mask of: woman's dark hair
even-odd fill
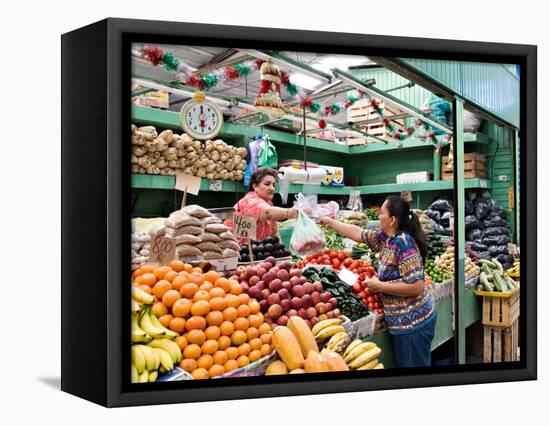
[[[249,191],[254,191],[254,185],[259,185],[264,177],[268,175],[274,177],[275,181],[278,182],[278,173],[275,169],[267,167],[261,167],[254,171],[250,178],[249,187]]]
[[[412,236],[416,243],[423,260],[426,259],[428,252],[428,246],[425,235],[422,229],[417,215],[411,211],[409,203],[399,196],[391,196],[386,199],[387,206],[390,216],[396,217],[398,221],[398,229],[401,231],[407,232]]]

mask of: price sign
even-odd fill
[[[517,244],[508,243],[508,251],[510,255],[517,255],[518,253],[518,249],[516,245]]]
[[[167,264],[176,258],[176,243],[174,238],[167,237],[160,235],[156,235],[151,241],[151,245],[149,257],[151,262],[157,262],[163,265]]]
[[[354,273],[346,268],[344,267],[343,267],[338,274],[338,278],[339,278],[344,282],[350,286],[353,286],[354,283],[358,281],[359,275]]]
[[[237,214],[234,214],[234,219],[233,217],[234,225],[233,234],[238,238],[246,238],[250,240],[256,238],[256,217],[245,216]]]
[[[210,180],[209,183],[209,187],[210,191],[217,192],[221,191],[222,189],[223,181],[221,180]]]

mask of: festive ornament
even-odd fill
[[[238,72],[240,77],[246,76],[246,75],[250,74],[252,70],[250,66],[248,64],[244,63],[241,63],[234,65],[234,69]]]
[[[153,46],[148,46],[143,48],[142,47],[141,53],[142,57],[150,62],[155,66],[156,66],[161,62],[164,55],[164,51],[161,49],[157,47]]]
[[[312,101],[311,97],[307,96],[306,97],[300,100],[300,106],[304,108],[309,108],[311,107],[313,102]]]
[[[341,109],[341,107],[339,105],[335,104],[330,107],[331,111],[332,114],[335,115],[339,113]]]
[[[280,96],[281,77],[279,68],[269,60],[262,64],[261,69],[261,79],[259,92],[254,101],[254,106],[260,111],[264,112],[273,118],[284,116],[285,112]]]
[[[239,78],[240,76],[239,71],[234,68],[229,66],[225,66],[224,69],[226,77],[229,80],[235,80]]]
[[[254,62],[257,69],[260,69],[262,65],[265,61],[261,59],[256,59]]]
[[[285,87],[286,89],[287,94],[290,96],[294,96],[298,93],[298,89],[296,85],[290,82],[288,82]]]
[[[326,128],[327,124],[325,120],[324,119],[320,119],[318,123],[319,128],[324,129]]]
[[[218,81],[218,80],[215,74],[209,74],[201,76],[202,80],[203,86],[208,89],[213,87],[217,85]]]
[[[186,81],[186,84],[192,87],[195,87],[202,90],[204,88],[203,86],[203,82],[202,77],[196,74],[192,74],[194,75],[189,76]]]
[[[171,52],[166,52],[162,58],[162,61],[164,69],[169,72],[177,72],[180,66],[179,61]]]
[[[310,111],[313,113],[318,113],[320,109],[321,105],[318,103],[312,103],[310,107]]]
[[[291,81],[290,80],[289,74],[290,73],[283,71],[281,73],[281,83],[286,85],[287,84]]]

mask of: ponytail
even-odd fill
[[[396,217],[398,221],[400,231],[404,231],[410,234],[416,243],[421,256],[424,261],[427,258],[428,250],[428,245],[425,234],[422,229],[417,215],[411,211],[409,204],[403,198],[396,196],[391,196],[386,199],[387,204],[390,215]]]

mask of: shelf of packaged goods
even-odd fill
[[[234,137],[253,137],[264,132],[269,134],[271,141],[277,144],[284,144],[299,147],[303,147],[303,137],[295,134],[270,129],[266,131],[261,128],[243,125],[224,123],[218,136],[222,139]],[[181,132],[180,116],[178,112],[160,110],[154,108],[132,105],[132,122],[137,125],[152,125],[159,129],[171,129]],[[307,138],[307,145],[309,150],[330,152],[341,155],[348,155],[350,152],[348,146],[338,144],[313,138]]]
[[[453,190],[453,180],[447,181],[434,181],[418,183],[367,185],[351,187],[352,186],[332,186],[310,185],[301,185],[293,184],[289,185],[289,193],[295,194],[300,192],[305,193],[325,195],[348,195],[352,189],[358,191],[365,195],[372,194],[399,193],[406,190],[413,192],[424,191]],[[132,188],[141,189],[174,189],[175,183],[175,176],[169,176],[151,175],[141,174],[132,174]],[[222,187],[221,192],[246,192],[244,185],[240,182],[228,181],[222,181]],[[490,188],[491,182],[486,179],[465,179],[465,189],[480,188]],[[209,191],[209,180],[202,178],[200,191]]]
[[[397,148],[397,141],[388,141],[387,145],[372,143],[367,145],[349,146],[313,138],[307,138],[307,144],[308,150],[329,152],[339,155],[364,155],[371,154],[425,149],[429,148],[433,149],[433,145],[412,137],[402,141],[402,148]],[[263,132],[267,132],[272,142],[298,147],[303,147],[303,137],[293,133],[271,129],[267,130],[257,127],[224,123],[219,135],[220,138],[243,137],[253,137]],[[171,129],[181,132],[180,116],[178,112],[160,110],[155,108],[132,105],[132,122],[137,125],[151,125],[161,129]],[[490,139],[487,135],[480,133],[464,133],[465,143],[477,143],[487,145]]]

